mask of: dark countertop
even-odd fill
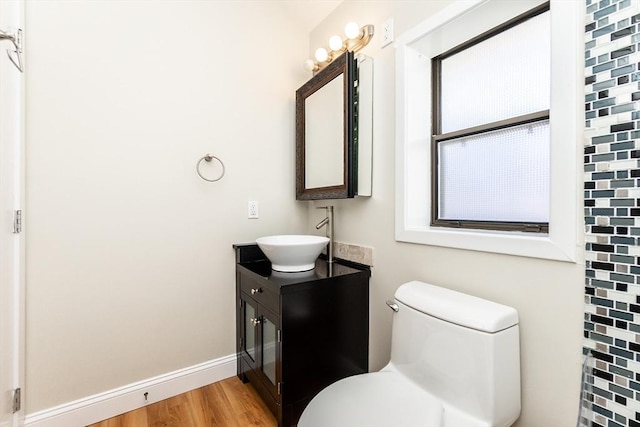
[[[368,278],[371,274],[370,268],[367,266],[339,259],[330,264],[322,257],[316,260],[315,269],[302,272],[280,272],[272,270],[270,262],[255,243],[253,244],[238,244],[233,246],[237,253],[236,258],[238,267],[245,269],[252,275],[259,276],[260,279],[269,281],[271,285],[277,288],[290,285],[311,282],[356,274],[366,274]]]

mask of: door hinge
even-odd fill
[[[21,409],[21,388],[16,388],[13,393],[13,398],[12,409],[13,413],[18,413]]]
[[[277,389],[277,394],[280,395],[281,395],[281,382],[278,382]]]
[[[239,342],[240,349],[241,348],[243,348],[243,345],[244,341],[242,337],[240,337]]]
[[[14,214],[14,234],[16,234],[21,233],[22,229],[22,211],[20,210],[16,210]]]
[[[281,341],[281,330],[278,329],[277,332],[277,342],[280,343]]]

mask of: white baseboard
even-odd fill
[[[138,382],[31,414],[25,416],[25,427],[81,427],[89,425],[173,396],[231,377],[236,373],[236,355],[234,354]],[[144,393],[148,393],[146,402]]]

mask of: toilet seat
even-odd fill
[[[438,427],[442,424],[443,403],[404,377],[392,371],[379,372],[357,375],[340,380],[320,392],[309,404],[304,411],[298,423],[298,427]]]

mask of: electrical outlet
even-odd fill
[[[251,219],[258,219],[259,217],[259,205],[258,201],[248,201],[248,218]]]
[[[383,23],[382,27],[381,48],[386,46],[394,41],[394,23],[392,17]]]

